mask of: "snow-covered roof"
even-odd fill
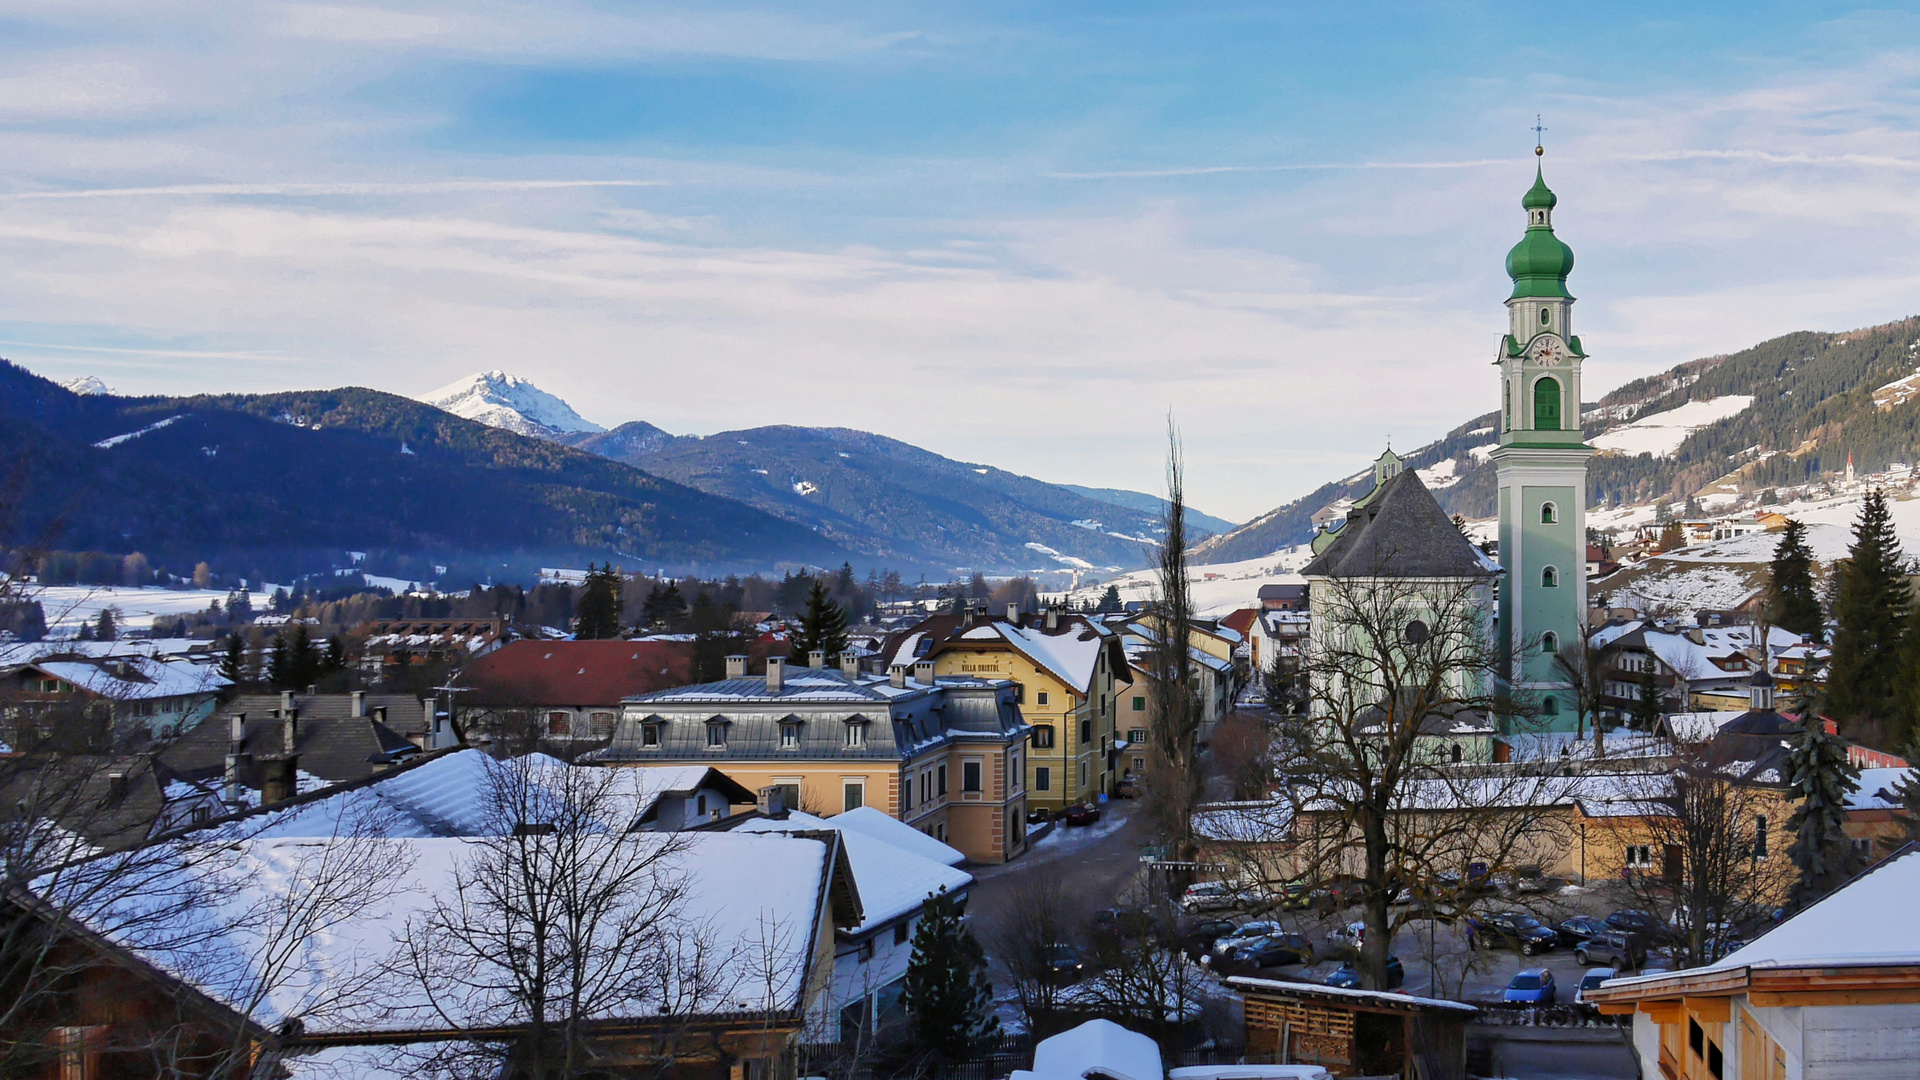
[[[1038,628],[1025,628],[997,621],[990,624],[1001,636],[1030,659],[1077,691],[1085,693],[1091,685],[1101,650],[1108,638],[1104,628],[1090,622],[1068,627],[1065,631],[1049,634]]]
[[[1041,1041],[1035,1046],[1033,1074],[1052,1080],[1087,1078],[1097,1075],[1120,1080],[1162,1080],[1164,1069],[1158,1044],[1151,1037],[1131,1031],[1109,1020],[1095,1019]]]
[[[1204,839],[1234,843],[1261,843],[1282,841],[1290,836],[1293,817],[1292,807],[1284,801],[1204,804],[1196,807],[1192,821],[1194,832]]]
[[[137,701],[217,693],[233,684],[212,668],[184,661],[131,656],[109,660],[39,660],[32,665],[38,669],[88,692],[117,701]]]
[[[1678,713],[1664,715],[1661,721],[1676,741],[1693,743],[1709,741],[1729,722],[1745,714],[1746,710]]]
[[[972,875],[887,842],[857,828],[840,828],[840,819],[847,814],[825,819],[794,811],[784,821],[761,818],[745,822],[737,828],[737,832],[792,832],[839,828],[861,902],[865,920],[850,932],[858,936],[919,910],[932,894],[944,890],[953,894],[973,883]]]
[[[1318,984],[1235,976],[1226,980],[1231,987],[1250,989],[1268,989],[1310,995],[1322,995],[1391,1004],[1452,1010],[1471,1014],[1480,1011],[1476,1006],[1463,1002],[1386,992],[1328,986]]]
[[[1873,768],[1859,770],[1859,789],[1847,798],[1847,810],[1874,810],[1899,808],[1901,803],[1893,788],[1902,780],[1915,774],[1915,768]]]
[[[690,791],[711,780],[712,767],[704,765],[596,768],[571,766],[548,755],[533,754],[515,763],[502,762],[475,748],[431,758],[336,795],[300,804],[241,826],[247,835],[267,837],[328,837],[355,834],[393,838],[474,837],[498,835],[518,825],[521,807],[502,806],[500,796],[525,792],[528,808],[559,805],[570,797],[591,801],[593,811],[607,815],[606,829],[622,833],[642,821],[661,796]]]
[[[444,985],[431,997],[418,979],[403,976],[408,941],[417,941],[435,904],[454,901],[459,876],[476,874],[485,846],[457,838],[384,841],[302,838],[249,840],[210,848],[180,840],[161,854],[175,859],[173,872],[156,873],[137,894],[95,889],[86,874],[70,871],[35,884],[45,898],[120,948],[268,1028],[299,1019],[307,1034],[434,1032],[515,1023],[520,1016],[499,986],[506,974]],[[646,858],[666,844],[679,846],[663,868],[683,892],[674,914],[684,939],[711,948],[705,959],[773,953],[777,961],[741,979],[711,981],[664,969],[652,973],[676,1000],[663,1006],[656,987],[595,1018],[617,1019],[655,1016],[662,1008],[705,1013],[788,1010],[800,1003],[822,899],[828,847],[817,839],[744,833],[640,834],[609,837],[607,842],[631,845],[634,858]],[[318,881],[348,865],[391,872],[328,913],[324,924],[289,940],[274,912],[296,910]],[[169,919],[142,918],[143,912],[178,911]]]
[[[843,831],[857,831],[905,850],[947,866],[957,866],[967,859],[964,853],[873,807],[862,807],[834,816],[830,821],[833,826]]]
[[[1885,861],[1714,964],[1678,972],[1611,980],[1605,984],[1608,989],[1658,986],[1667,981],[1698,977],[1703,973],[1743,969],[1824,968],[1920,964],[1920,923],[1910,917],[1914,897],[1920,894],[1920,851],[1910,851]]]

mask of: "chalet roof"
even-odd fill
[[[1471,543],[1438,504],[1414,470],[1406,470],[1387,479],[1378,497],[1353,510],[1323,552],[1301,571],[1304,577],[1358,578],[1381,577],[1424,578],[1487,578],[1503,572],[1500,566]]]
[[[653,640],[635,641],[616,640],[554,641],[523,640],[507,644],[466,666],[460,681],[476,689],[460,697],[461,705],[598,706],[615,708],[624,698],[692,683],[692,647],[689,642]]]
[[[1316,984],[1238,976],[1227,979],[1229,986],[1241,991],[1265,992],[1334,1004],[1344,1004],[1357,1007],[1400,1012],[1454,1012],[1470,1015],[1480,1011],[1476,1006],[1463,1002],[1378,991],[1334,987]]]
[[[421,752],[418,746],[372,716],[310,716],[302,711],[296,718],[294,748],[300,771],[330,783],[350,782],[372,776],[383,767]],[[159,760],[183,779],[213,782],[224,775],[231,731],[229,716],[235,713],[212,715],[161,751]],[[261,758],[280,756],[285,750],[283,719],[267,714],[248,713],[243,725],[243,748],[252,760],[242,771],[241,781],[250,789],[260,787]]]
[[[858,937],[920,910],[931,895],[942,890],[956,895],[973,883],[973,876],[948,864],[885,841],[868,831],[840,820],[849,814],[823,818],[796,811],[782,821],[762,817],[744,818],[735,830],[741,832],[804,832],[830,828],[841,834],[864,913],[863,921],[849,932]],[[907,832],[918,832],[903,824]]]

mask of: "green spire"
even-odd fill
[[[1510,299],[1532,297],[1571,298],[1565,280],[1575,264],[1572,250],[1554,235],[1551,224],[1551,210],[1557,203],[1557,197],[1544,183],[1543,173],[1537,168],[1535,183],[1523,198],[1523,206],[1528,212],[1528,229],[1523,239],[1510,250],[1506,260],[1506,270],[1515,284]]]

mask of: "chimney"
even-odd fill
[[[296,751],[297,715],[297,710],[288,710],[283,715],[283,752],[287,755],[293,755]]]
[[[1020,605],[1016,602],[1009,602],[1007,605],[1007,621],[1016,624],[1020,623]]]
[[[839,664],[842,674],[849,679],[858,679],[861,674],[861,660],[857,654],[850,652],[844,652],[839,655]]]
[[[387,724],[388,710],[386,706],[376,706],[374,710],[374,719],[383,725]]]
[[[925,685],[931,686],[935,684],[934,662],[930,660],[921,660],[914,664],[915,680]]]
[[[780,657],[769,657],[767,661],[766,680],[766,688],[769,693],[777,693],[784,689],[784,671],[786,660]]]
[[[124,800],[127,794],[127,773],[115,771],[108,774],[108,798],[115,803]]]
[[[962,628],[971,627],[974,621],[975,615],[975,605],[970,601],[964,601],[962,607]]]
[[[768,818],[776,820],[785,820],[790,812],[794,808],[786,806],[781,785],[771,785],[757,789],[757,809]]]
[[[262,768],[261,805],[265,807],[287,801],[297,795],[297,756],[289,754],[263,759]]]
[[[350,715],[355,718],[366,717],[365,705],[366,693],[363,689],[351,692],[351,710]]]
[[[293,691],[281,691],[281,703],[280,708],[282,716],[288,714],[294,707],[294,695]]]
[[[725,657],[725,677],[729,679],[737,679],[746,677],[748,657],[741,655],[730,655]]]
[[[225,762],[224,787],[224,800],[231,804],[236,804],[240,801],[241,777],[250,760],[245,751],[245,712],[233,714],[230,723],[230,740]]]
[[[808,652],[808,667],[812,669],[823,669],[826,665],[826,655],[825,650],[815,649]]]
[[[906,689],[909,668],[903,664],[893,664],[889,670],[890,685],[896,689]]]
[[[1059,628],[1059,607],[1050,605],[1046,610],[1045,623],[1046,630],[1049,632],[1056,632]]]

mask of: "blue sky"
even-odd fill
[[[1796,329],[1849,329],[1920,311],[1920,21],[1911,10],[1810,5],[852,4],[283,4],[94,2],[0,6],[0,354],[57,379],[94,373],[124,393],[366,386],[417,394],[481,369],[526,375],[602,424],[642,418],[681,433],[786,422],[863,428],[1044,479],[1157,490],[1166,412],[1185,430],[1193,501],[1211,513],[1249,518],[1371,458],[1385,440],[1414,446],[1494,405],[1491,351],[1504,325],[1502,256],[1521,233],[1535,113],[1544,115],[1558,230],[1578,253],[1576,326],[1590,354],[1589,396],[1636,376]]]

